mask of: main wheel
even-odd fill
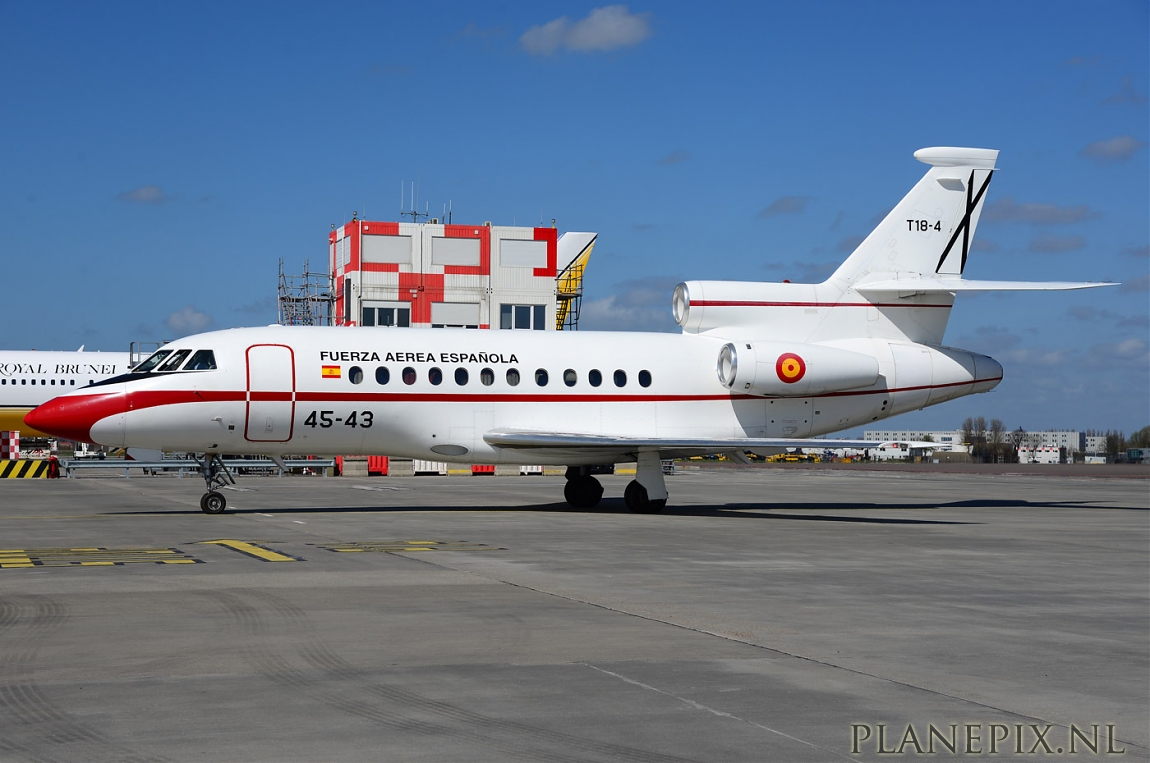
[[[592,508],[600,502],[603,492],[603,487],[595,478],[588,476],[583,476],[567,480],[564,490],[564,496],[568,503],[576,508]]]
[[[201,509],[204,513],[211,514],[219,514],[223,513],[226,507],[226,499],[222,494],[216,491],[211,491],[202,496],[200,502]]]
[[[627,506],[634,513],[654,514],[659,513],[663,510],[666,504],[666,499],[654,500],[649,499],[646,488],[636,480],[632,480],[625,490],[624,499]]]

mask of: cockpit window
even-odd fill
[[[156,369],[156,372],[168,372],[177,370],[191,352],[191,350],[180,350],[176,352]]]
[[[193,371],[214,370],[217,368],[213,350],[199,350],[193,355],[184,368],[185,371]]]
[[[169,355],[171,354],[172,350],[161,349],[154,353],[134,368],[131,371],[135,373],[143,373],[151,371]]]

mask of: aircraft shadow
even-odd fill
[[[660,515],[669,516],[704,517],[907,525],[952,525],[983,524],[979,521],[867,516],[855,512],[882,511],[935,511],[949,509],[988,508],[1006,509],[1021,508],[1045,509],[1054,508],[1074,508],[1148,511],[1137,507],[1100,507],[1085,501],[1033,502],[1022,500],[1001,500],[974,499],[939,503],[905,502],[861,503],[857,502],[743,502],[709,505],[669,505]],[[383,514],[403,512],[509,512],[601,515],[606,514],[631,514],[621,498],[606,498],[594,509],[577,509],[564,502],[542,504],[465,506],[429,505],[273,507],[253,509],[227,509],[226,515],[266,515]],[[194,509],[108,512],[115,515],[132,516],[197,515],[203,513]]]

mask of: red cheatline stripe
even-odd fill
[[[783,302],[761,301],[694,300],[689,303],[691,307],[699,306],[728,307],[824,307],[828,308],[849,307],[877,307],[922,308],[953,308],[952,304],[914,303],[882,303],[860,302],[834,302],[830,303],[814,302]]]
[[[295,400],[301,402],[345,401],[350,402],[440,402],[461,403],[484,402],[520,403],[675,402],[765,399],[765,396],[723,393],[699,395],[638,394],[472,393],[442,392],[314,392],[302,391],[296,393]],[[136,410],[164,405],[205,402],[246,401],[246,391],[174,391],[144,391],[131,393],[131,409]],[[906,392],[948,388],[1001,381],[1002,376],[989,378],[933,385],[923,385],[884,389],[869,389],[794,396],[818,398],[902,393]],[[270,400],[291,401],[291,393],[268,393],[252,392],[252,400]]]

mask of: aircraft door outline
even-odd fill
[[[294,351],[290,346],[280,344],[255,344],[246,349],[246,394],[245,439],[250,442],[289,442],[293,437],[296,394]]]

